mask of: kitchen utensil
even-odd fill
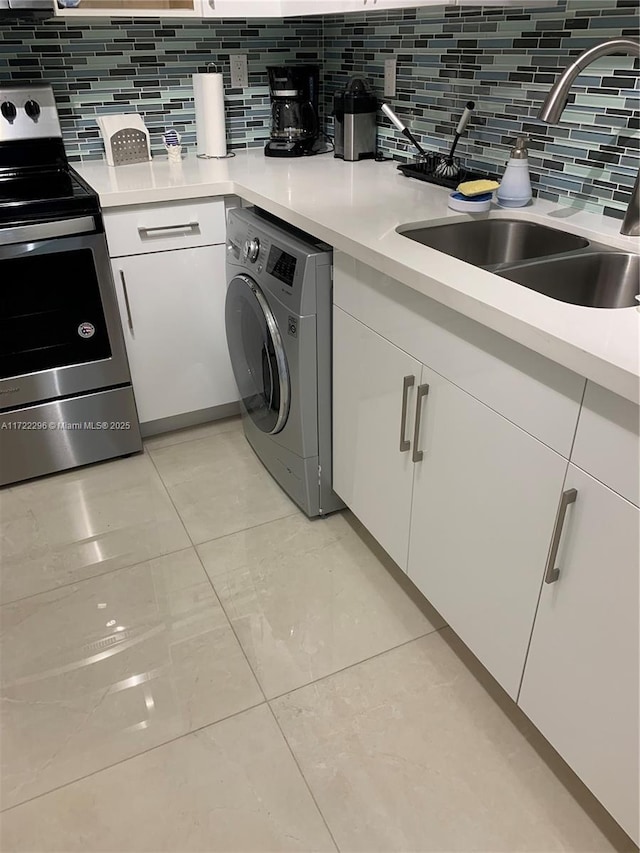
[[[115,166],[143,162],[151,159],[150,150],[149,133],[141,116],[135,113],[100,116],[96,119],[104,141],[106,158],[108,165]]]
[[[442,156],[440,161],[435,170],[435,176],[452,178],[456,177],[460,171],[460,164],[458,160],[454,158],[454,153],[461,135],[463,134],[472,112],[475,107],[475,102],[468,100],[465,109],[456,129],[452,145],[448,155]]]
[[[420,145],[411,132],[396,115],[388,104],[384,103],[381,106],[382,112],[386,115],[398,130],[404,135],[405,135],[418,151],[422,157],[426,157],[427,153],[424,148]]]
[[[167,153],[169,163],[180,163],[182,156],[181,135],[173,128],[169,128],[163,135],[163,140]]]
[[[166,147],[176,146],[180,144],[181,138],[180,134],[174,128],[170,128],[164,133],[163,137],[163,141]]]

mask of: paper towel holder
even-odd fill
[[[226,153],[225,155],[218,155],[196,154],[197,158],[202,159],[227,159],[232,158],[236,156],[235,152],[231,151]],[[205,73],[211,73],[211,69],[213,69],[215,73],[220,73],[218,69],[218,65],[215,63],[207,63],[205,66]]]

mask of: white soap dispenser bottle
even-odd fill
[[[522,207],[528,204],[532,198],[532,192],[528,165],[527,138],[522,136],[516,138],[516,144],[512,151],[503,177],[497,192],[497,201],[500,206],[511,208]]]

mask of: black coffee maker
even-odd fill
[[[289,66],[267,66],[271,101],[271,136],[265,147],[265,155],[276,157],[294,157],[312,154],[319,135],[318,108],[319,67],[314,65],[293,65]]]

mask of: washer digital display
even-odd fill
[[[266,269],[268,273],[288,286],[292,288],[296,265],[296,258],[276,246],[272,246],[269,253]]]

